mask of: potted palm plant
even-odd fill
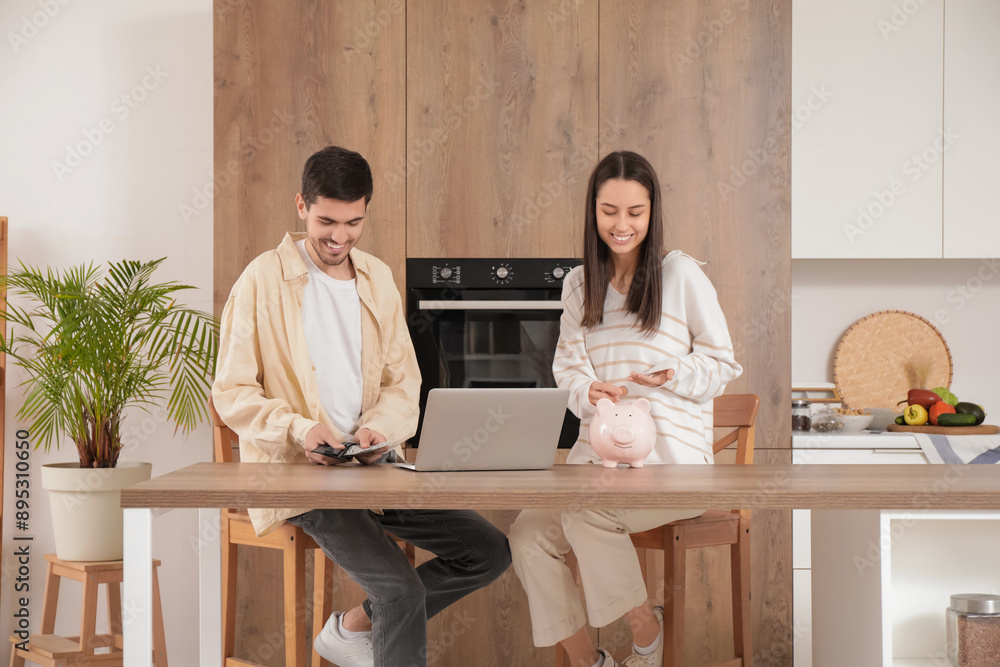
[[[27,297],[32,305],[22,308],[7,301],[5,317],[13,325],[10,336],[0,331],[0,349],[27,372],[25,400],[16,416],[28,422],[37,447],[42,445],[46,452],[66,438],[75,445],[79,461],[43,465],[42,485],[49,490],[57,555],[64,560],[116,560],[122,558],[122,516],[119,489],[150,477],[151,463],[119,463],[126,409],[166,405],[164,421],[172,421],[186,434],[207,416],[206,404],[218,348],[218,323],[212,315],[177,304],[175,294],[194,287],[175,282],[151,283],[152,274],[164,259],[146,262],[124,261],[109,264],[106,278],[94,265],[70,268],[62,272],[32,268],[23,264],[3,279],[11,296]]]

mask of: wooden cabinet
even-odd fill
[[[835,3],[818,0],[797,0],[793,3],[792,98],[792,258],[914,258],[942,256],[942,159],[947,148],[943,133],[943,0],[901,3],[896,0],[847,0]]]
[[[215,300],[219,313],[235,280],[255,255],[275,247],[286,230],[300,228],[292,206],[304,161],[314,151],[331,142],[359,150],[372,163],[375,189],[362,246],[390,264],[402,288],[405,257],[551,257],[581,255],[585,182],[603,152],[625,148],[642,151],[661,175],[669,246],[710,262],[705,269],[718,291],[744,372],[729,392],[751,391],[763,397],[757,426],[758,462],[788,462],[790,289],[788,116],[791,0],[404,0],[268,3],[261,0],[215,0]],[[524,593],[513,572],[431,620],[435,665],[551,665],[552,650],[531,646]],[[754,512],[754,653],[772,665],[791,665],[790,574],[787,511]],[[242,559],[256,586],[240,592],[240,654],[280,664],[280,562]],[[689,561],[688,644],[700,658],[728,643],[726,552]],[[349,608],[360,591],[340,572],[336,581],[336,608]],[[600,638],[628,648],[624,624],[602,628]],[[487,518],[506,531],[516,512],[486,512]],[[261,638],[277,636],[262,657]]]
[[[401,291],[405,280],[405,183],[392,178],[405,166],[405,11],[400,0],[377,0],[372,2],[290,3],[218,0],[214,4],[215,141],[214,200],[214,270],[215,313],[220,315],[233,284],[253,257],[276,247],[286,232],[305,230],[295,211],[295,194],[300,191],[302,170],[309,155],[332,143],[360,152],[371,163],[375,190],[359,247],[387,262]],[[267,665],[280,665],[283,653],[282,584],[281,553],[266,549],[241,549],[239,565],[242,579],[254,584],[239,591],[237,602],[237,655]],[[334,568],[334,586],[339,604],[356,603],[360,591],[339,568]],[[300,612],[311,619],[311,602],[304,601]]]
[[[1000,149],[1000,129],[995,122],[1000,111],[1000,48],[994,34],[1000,22],[1000,5],[989,0],[930,0],[919,2],[851,0],[845,3],[796,0],[793,27],[792,258],[962,258],[995,257],[1000,250],[1000,227],[996,226],[995,185],[999,174],[995,157]]]
[[[945,0],[944,128],[956,138],[944,161],[944,257],[996,257],[1000,250],[1000,227],[997,223],[996,190],[1000,176],[998,161],[1000,148],[1000,50],[997,32],[1000,27],[1000,4],[993,0]]]
[[[407,253],[409,257],[573,257],[582,254],[583,199],[588,175],[598,158],[598,48],[598,3],[571,4],[560,0],[527,3],[514,0],[490,0],[486,2],[410,2],[407,7],[406,116]]]
[[[304,223],[296,216],[294,196],[300,191],[302,171],[308,156],[331,143],[362,153],[373,171],[374,191],[359,248],[375,254],[389,265],[401,290],[405,275],[405,183],[393,178],[405,164],[405,14],[400,0],[378,0],[373,2],[297,3],[236,2],[219,0],[215,3],[214,38],[215,102],[215,168],[210,205],[214,205],[215,249],[214,279],[217,315],[235,281],[252,258],[276,247],[287,231],[305,231]]]
[[[747,370],[727,388],[728,393],[751,392],[763,397],[761,413],[775,418],[758,419],[756,461],[766,463],[788,462],[790,390],[769,395],[762,388],[774,385],[776,377],[791,378],[789,355],[775,352],[791,345],[785,269],[790,269],[787,111],[789,46],[786,37],[791,29],[790,2],[632,0],[600,3],[600,154],[623,149],[639,152],[655,166],[661,182],[667,249],[680,249],[705,262],[730,327],[736,355]],[[792,649],[789,512],[753,512],[752,570],[755,663],[790,666]],[[685,651],[687,664],[712,664],[732,654],[728,594],[719,590],[728,582],[729,554],[721,547],[689,555]],[[624,622],[601,628],[601,638],[628,634]],[[773,282],[761,278],[771,270]]]

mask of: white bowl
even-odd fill
[[[868,408],[864,410],[873,415],[873,419],[867,428],[874,431],[883,431],[887,430],[888,425],[893,423],[899,413],[895,410],[890,408]]]
[[[869,426],[874,419],[874,415],[869,413],[860,415],[846,415],[840,414],[838,416],[843,423],[843,427],[840,432],[860,432]]]

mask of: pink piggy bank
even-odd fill
[[[600,399],[597,404],[597,411],[591,421],[589,433],[591,446],[597,455],[601,457],[605,468],[614,468],[620,463],[626,463],[631,467],[643,467],[645,459],[652,450],[656,437],[655,423],[650,413],[650,405],[648,399],[640,398],[630,403],[615,403],[608,399]]]

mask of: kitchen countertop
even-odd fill
[[[839,432],[822,433],[814,431],[806,433],[793,432],[792,443],[792,449],[920,449],[918,442],[912,433],[883,431]]]
[[[121,490],[121,506],[127,508],[176,507],[304,507],[347,508],[392,507],[503,509],[544,508],[676,508],[809,509],[1000,509],[1000,478],[990,466],[965,466],[960,475],[943,465],[656,465],[632,469],[608,469],[595,465],[555,465],[550,470],[431,473],[417,473],[388,466],[339,466],[335,469],[312,465],[275,466],[263,463],[199,463]]]

